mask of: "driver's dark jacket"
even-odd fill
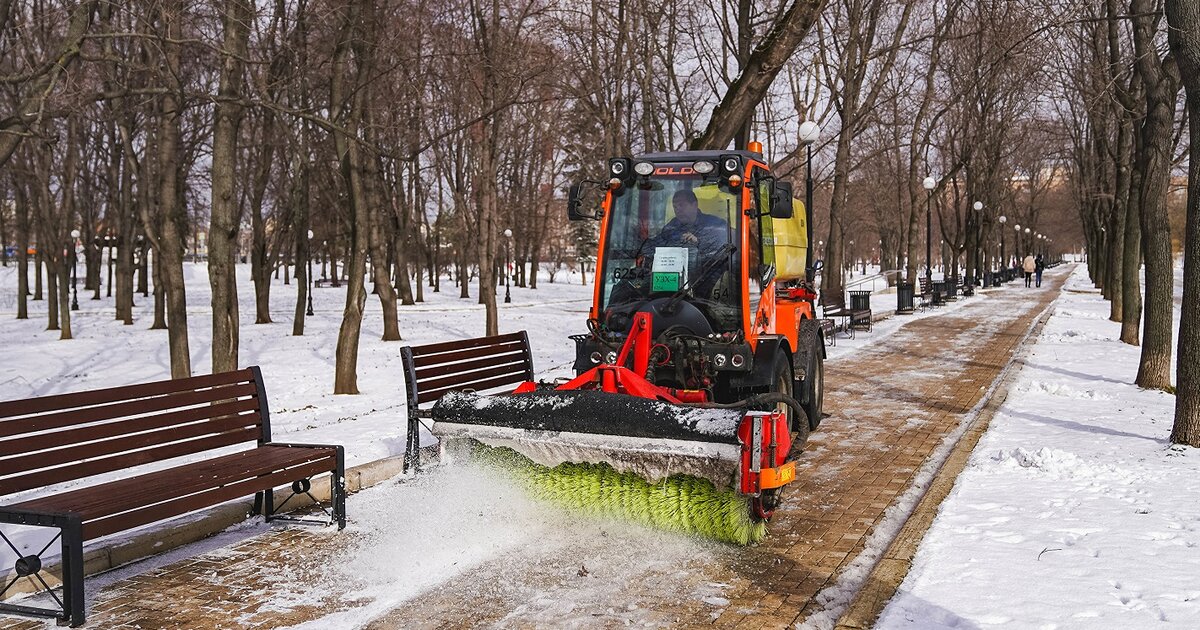
[[[700,212],[697,217],[696,221],[690,224],[684,224],[676,218],[667,223],[656,237],[649,243],[654,247],[679,247],[696,248],[697,254],[689,270],[689,277],[694,284],[693,295],[707,299],[725,269],[713,269],[703,280],[697,277],[703,267],[718,250],[729,241],[728,223],[715,216]],[[694,234],[697,239],[696,243],[690,243],[683,240],[685,234]]]

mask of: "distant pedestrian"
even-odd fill
[[[1042,276],[1045,265],[1043,258],[1040,253],[1035,260],[1036,286],[1040,288],[1042,281]]]
[[[1028,289],[1032,283],[1032,277],[1037,268],[1037,264],[1035,258],[1031,255],[1027,255],[1023,261],[1023,269],[1025,277],[1025,285]]]

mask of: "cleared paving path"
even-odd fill
[[[882,547],[904,516],[901,508],[918,472],[987,393],[1040,312],[1057,296],[1068,267],[1049,271],[1041,290],[1012,285],[971,299],[953,311],[913,321],[885,339],[826,365],[826,419],[814,435],[784,507],[777,513],[768,538],[759,546],[740,549],[586,523],[573,532],[533,538],[465,571],[389,604],[352,576],[341,580],[318,567],[337,562],[369,535],[350,529],[340,536],[318,531],[290,529],[264,532],[232,546],[205,553],[111,583],[94,595],[89,607],[89,627],[282,627],[340,612],[329,626],[369,621],[372,628],[695,626],[782,628],[807,620],[828,628],[870,565],[859,557],[869,545]],[[288,601],[285,591],[308,593]],[[422,510],[419,504],[397,509]]]

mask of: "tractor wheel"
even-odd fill
[[[808,420],[781,402],[775,409],[785,414],[788,419],[791,430],[792,445],[790,450],[793,454],[803,449],[807,441],[810,431]],[[772,381],[771,392],[784,394],[793,397],[793,373],[786,355],[780,353],[776,359]],[[763,521],[768,520],[781,502],[783,487],[764,491],[753,500],[754,516]]]
[[[814,431],[822,421],[824,386],[824,363],[821,348],[811,348],[808,354],[810,363],[806,369],[806,378],[800,383],[803,388],[801,399],[807,416],[809,429]]]

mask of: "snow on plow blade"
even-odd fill
[[[449,393],[434,405],[432,433],[440,439],[442,453],[454,454],[458,440],[473,440],[492,446],[508,446],[542,466],[553,467],[563,463],[607,463],[620,472],[632,472],[653,483],[678,473],[708,479],[718,488],[735,488],[740,458],[737,430],[743,411],[734,409],[715,409],[687,407],[619,394],[591,391],[540,391],[508,396],[483,396],[467,393]]]

